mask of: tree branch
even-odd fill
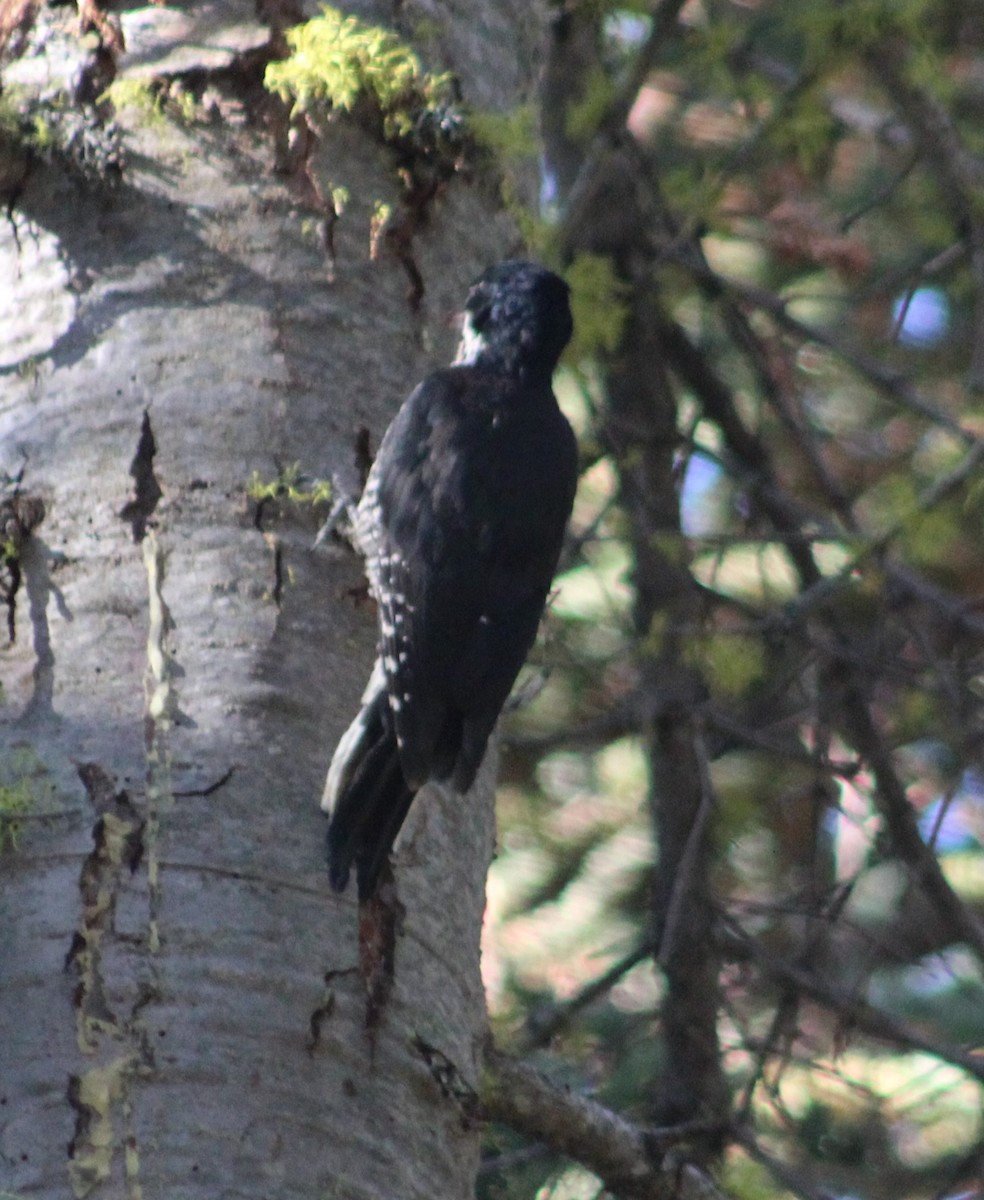
[[[984,1082],[984,1063],[979,1056],[946,1042],[926,1036],[914,1027],[869,1003],[858,992],[821,978],[809,970],[769,955],[734,922],[729,922],[728,929],[735,942],[734,948],[754,960],[765,976],[839,1015],[848,1027],[856,1029],[877,1040],[891,1044],[907,1051],[921,1051],[960,1068],[973,1078]]]
[[[984,181],[984,164],[968,150],[945,109],[936,100],[907,77],[906,67],[911,57],[909,44],[899,34],[884,40],[865,56],[869,68],[895,103],[912,129],[922,152],[943,184],[941,195],[951,208],[958,224],[967,234],[970,250],[971,269],[975,284],[974,333],[970,340],[973,347],[969,375],[970,385],[975,388],[984,387],[984,222],[981,218],[980,196]]]
[[[619,1200],[724,1200],[724,1196],[706,1173],[691,1164],[675,1162],[665,1151],[674,1142],[685,1142],[695,1131],[690,1125],[676,1130],[647,1130],[623,1118],[597,1102],[552,1083],[538,1071],[490,1046],[486,1048],[480,1105],[486,1119],[501,1122],[520,1133],[543,1142],[553,1150],[591,1170]]]

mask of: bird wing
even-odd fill
[[[402,764],[408,784],[419,787],[427,778],[450,779],[462,791],[471,783],[496,720],[533,641],[556,564],[576,484],[576,444],[549,388],[525,389],[516,381],[465,367],[451,367],[428,377],[409,397],[384,438],[359,509],[358,531],[367,556],[368,575],[379,605],[381,653]]]

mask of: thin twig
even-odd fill
[[[581,1011],[603,996],[631,970],[651,954],[651,947],[644,942],[615,963],[601,975],[584,986],[573,996],[562,1004],[555,1004],[534,1010],[527,1019],[525,1028],[524,1049],[528,1051],[545,1046]]]
[[[797,1170],[765,1151],[751,1132],[743,1128],[739,1128],[734,1131],[733,1137],[735,1142],[743,1147],[750,1156],[764,1166],[784,1188],[805,1200],[832,1200],[835,1194],[824,1189],[818,1189]]]
[[[856,681],[852,681],[843,689],[842,700],[847,725],[858,749],[870,766],[875,780],[874,795],[897,854],[913,873],[914,879],[948,925],[957,940],[965,941],[984,963],[984,927],[972,911],[955,892],[932,851],[923,840],[912,806],[895,768],[891,753],[873,719]],[[984,1079],[984,1062],[978,1066],[980,1077]]]
[[[951,208],[958,226],[967,231],[972,273],[975,282],[974,329],[970,341],[973,347],[968,379],[973,388],[984,386],[984,222],[981,218],[980,195],[984,185],[984,163],[969,151],[946,110],[936,99],[909,79],[906,68],[911,59],[910,45],[896,32],[864,55],[869,69],[889,94],[912,129],[922,152],[941,181],[940,195]]]
[[[765,288],[745,283],[720,275],[704,262],[695,261],[692,247],[677,244],[662,247],[663,256],[686,266],[697,279],[701,279],[742,303],[766,313],[780,326],[805,341],[812,341],[829,349],[877,390],[910,411],[949,431],[966,443],[971,444],[979,440],[975,434],[923,396],[910,385],[906,376],[866,354],[830,328],[811,325],[791,314],[788,301]]]
[[[728,921],[725,927],[738,946],[753,960],[766,977],[838,1014],[848,1027],[856,1029],[873,1038],[909,1051],[919,1050],[958,1067],[974,1078],[984,1082],[984,1063],[979,1056],[944,1041],[929,1037],[916,1028],[869,1003],[857,992],[834,984],[819,977],[806,968],[781,960],[766,953],[761,946],[733,921]]]

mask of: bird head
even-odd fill
[[[568,286],[560,277],[539,265],[525,261],[507,261],[487,269],[473,284],[466,301],[461,338],[455,364],[472,365],[519,376],[533,382],[548,381],[573,331]]]

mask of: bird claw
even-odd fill
[[[354,545],[353,533],[356,503],[348,493],[339,491],[327,518],[318,531],[311,548],[316,549],[320,546],[330,537],[336,534]]]

